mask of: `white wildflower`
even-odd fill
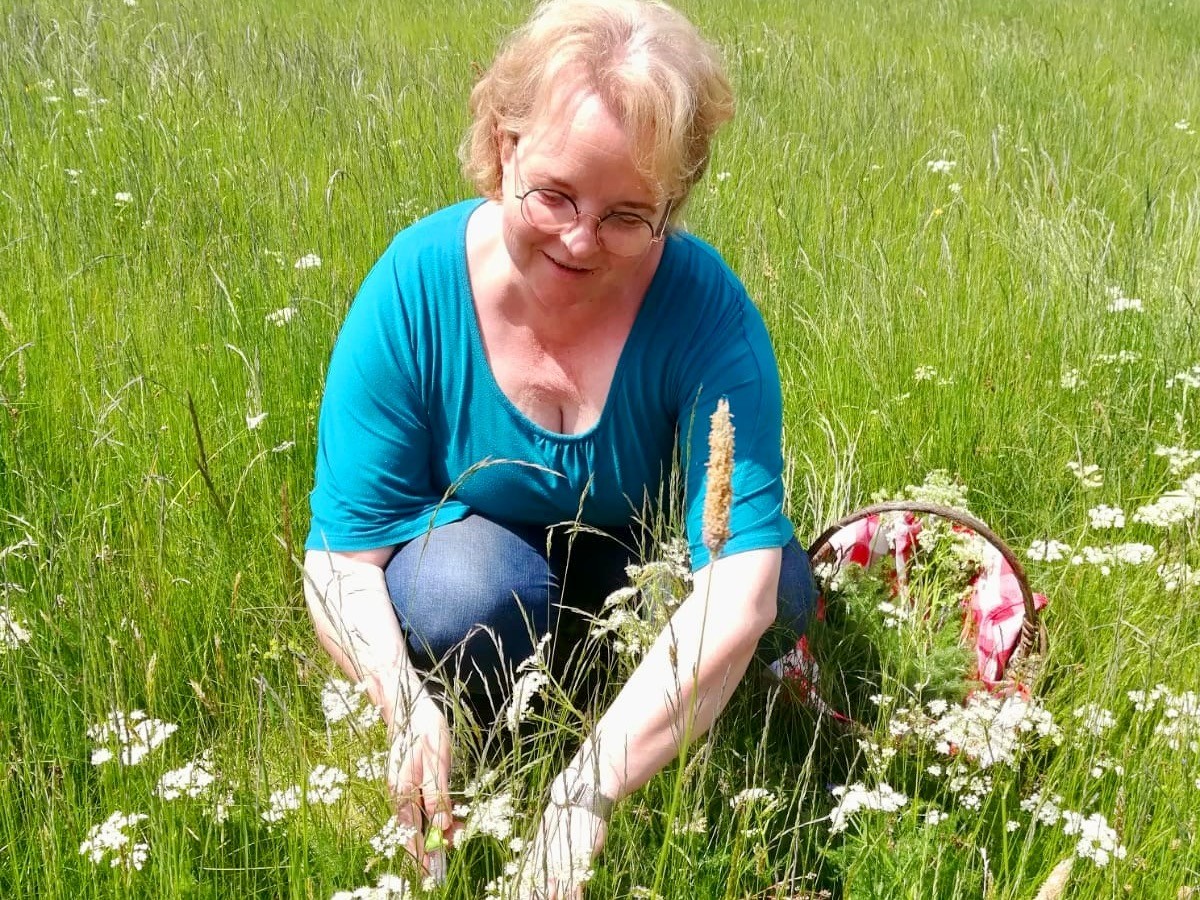
[[[955,195],[960,195],[962,191],[962,186],[959,182],[954,182],[950,184],[949,183],[948,188],[949,192]]]
[[[132,203],[134,198],[131,192],[117,192],[114,196],[114,201],[116,205],[121,206],[127,205]]]
[[[371,781],[380,781],[386,778],[388,751],[384,750],[357,758],[355,762],[355,775],[360,779]]]
[[[961,754],[983,768],[998,764],[1011,764],[1017,759],[1026,736],[1061,740],[1061,734],[1050,713],[1035,700],[1013,695],[1001,698],[987,693],[975,693],[963,705],[952,707],[930,726],[930,736],[938,750],[945,755]]]
[[[938,373],[934,367],[926,365],[920,365],[914,371],[913,378],[917,381],[925,381],[935,379]]]
[[[1075,718],[1080,720],[1080,726],[1089,733],[1095,736],[1101,736],[1110,728],[1116,724],[1116,719],[1112,712],[1094,703],[1088,703],[1075,709],[1073,714]]]
[[[416,829],[411,826],[400,823],[394,816],[386,822],[377,834],[369,840],[370,846],[379,854],[389,860],[395,857],[396,853],[414,839],[417,833]]]
[[[344,787],[348,780],[348,775],[342,770],[331,766],[319,765],[309,774],[306,800],[310,803],[329,805],[334,803],[343,795]]]
[[[1063,816],[1063,811],[1061,807],[1063,800],[1062,796],[1043,797],[1040,791],[1036,791],[1020,802],[1020,808],[1033,816],[1035,822],[1049,826],[1057,824]]]
[[[217,780],[210,757],[210,752],[206,751],[198,758],[177,769],[166,772],[159,780],[155,793],[164,800],[174,800],[182,797],[197,798],[206,793]]]
[[[1200,473],[1196,473],[1184,481],[1178,490],[1167,491],[1154,501],[1138,508],[1133,515],[1134,522],[1161,527],[1168,527],[1185,522],[1200,514]]]
[[[1083,488],[1100,488],[1103,484],[1103,472],[1097,465],[1091,464],[1085,465],[1073,460],[1067,462],[1067,467],[1078,479]]]
[[[1166,387],[1170,388],[1177,384],[1182,385],[1190,389],[1200,389],[1200,365],[1194,365],[1189,369],[1179,372],[1167,380]]]
[[[1121,508],[1102,504],[1088,510],[1088,515],[1091,529],[1115,529],[1123,528],[1125,524],[1125,514]]]
[[[25,622],[16,618],[7,606],[0,606],[0,655],[8,650],[16,648],[29,641],[31,636]]]
[[[413,895],[407,882],[398,876],[386,873],[381,875],[374,887],[361,887],[351,891],[338,891],[332,895],[331,900],[409,900]]]
[[[308,253],[297,259],[292,267],[297,270],[304,270],[312,268],[319,268],[322,264],[322,259],[317,255],[313,253]]]
[[[379,711],[370,700],[367,682],[363,681],[353,685],[346,681],[338,678],[330,678],[324,684],[321,694],[322,709],[327,723],[334,724],[345,721],[355,728],[365,730],[380,720]]]
[[[290,813],[300,808],[302,797],[302,792],[299,786],[292,786],[285,789],[273,791],[270,796],[267,810],[261,814],[261,818],[268,823],[276,823],[285,818]]]
[[[715,177],[718,182],[722,182],[727,180],[731,177],[731,173],[728,171],[722,171],[715,174]]]
[[[1200,462],[1200,450],[1193,450],[1180,447],[1170,447],[1162,445],[1157,445],[1154,451],[1154,456],[1166,457],[1169,470],[1172,474],[1181,475],[1190,467]]]
[[[1141,360],[1141,354],[1135,351],[1124,349],[1113,353],[1106,353],[1098,354],[1096,358],[1097,362],[1104,364],[1120,366],[1134,364]]]
[[[298,308],[294,306],[287,306],[266,314],[264,318],[266,323],[281,327],[289,323],[299,312]]]
[[[923,815],[923,820],[925,825],[933,827],[950,818],[949,814],[941,811],[934,807],[930,807]]]
[[[115,758],[123,765],[137,765],[153,750],[167,740],[177,729],[177,725],[148,717],[141,709],[128,712],[115,711],[104,721],[88,728],[87,735],[98,745],[93,751],[91,759],[93,765],[100,765]],[[118,746],[116,754],[111,750],[114,743]]]
[[[1079,813],[1064,811],[1063,816],[1063,832],[1068,835],[1080,835],[1079,841],[1076,846],[1076,855],[1080,858],[1091,859],[1097,867],[1105,867],[1111,858],[1123,859],[1126,855],[1126,848],[1120,844],[1116,831],[1109,826],[1104,816],[1096,812],[1085,818]]]
[[[931,160],[927,162],[927,170],[932,173],[937,174],[949,174],[956,167],[957,162],[945,159]]]
[[[1200,569],[1196,569],[1184,563],[1165,563],[1158,567],[1157,572],[1162,581],[1164,590],[1174,592],[1181,589],[1200,586]]]
[[[526,672],[518,678],[513,687],[513,693],[505,714],[506,727],[514,733],[518,730],[520,722],[527,718],[530,704],[533,699],[548,682],[548,678],[544,671],[534,669]]]
[[[759,806],[765,809],[770,809],[778,805],[778,799],[774,792],[768,789],[755,787],[751,787],[743,790],[730,799],[729,804],[735,810],[744,810],[754,806]]]
[[[1071,547],[1067,544],[1053,539],[1051,540],[1036,540],[1032,542],[1027,552],[1027,556],[1031,559],[1050,562],[1062,560],[1071,552]]]
[[[830,831],[835,834],[845,830],[852,815],[860,810],[874,810],[888,812],[894,812],[907,804],[908,798],[885,783],[881,783],[871,790],[859,782],[853,785],[836,787],[832,792],[840,801],[829,814]]]
[[[1107,308],[1109,313],[1134,312],[1140,313],[1143,312],[1143,304],[1141,299],[1126,297],[1120,287],[1116,286],[1112,286],[1108,290],[1110,302]]]
[[[258,429],[268,417],[268,413],[264,412],[258,413],[248,413],[245,418],[246,426],[248,430],[253,431]]]
[[[1066,371],[1060,378],[1060,387],[1065,390],[1073,391],[1085,385],[1086,381],[1078,369],[1072,368]]]
[[[148,818],[143,814],[127,814],[117,810],[104,822],[90,828],[85,840],[81,843],[79,853],[89,858],[92,863],[101,864],[107,855],[109,864],[113,868],[120,866],[137,870],[142,869],[148,857],[149,846],[145,843],[136,841],[127,831]]]
[[[514,802],[512,794],[508,792],[501,792],[489,798],[478,800],[455,808],[455,814],[466,819],[464,826],[458,839],[460,843],[476,835],[489,835],[503,843],[512,836],[514,811]]]

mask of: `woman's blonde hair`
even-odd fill
[[[599,97],[635,139],[638,170],[677,210],[706,168],[712,135],[733,116],[735,99],[716,50],[683,15],[658,0],[544,0],[529,20],[508,39],[469,96],[473,123],[459,151],[466,174],[485,197],[499,198],[501,179],[501,138],[526,132],[549,103],[553,89],[573,80]]]

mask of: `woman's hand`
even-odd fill
[[[535,839],[525,852],[520,872],[517,896],[523,900],[579,900],[583,895],[583,886],[591,874],[592,861],[599,855],[607,836],[607,822],[593,810],[581,806],[559,805],[551,802],[543,813]]]
[[[422,687],[415,695],[409,710],[397,710],[391,729],[387,774],[388,785],[395,805],[397,822],[414,830],[414,837],[405,845],[424,873],[440,881],[445,877],[445,847],[425,848],[427,825],[440,830],[446,844],[452,843],[454,828],[449,790],[451,755],[451,736],[446,717],[437,701]]]

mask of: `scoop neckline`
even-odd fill
[[[488,388],[522,429],[542,439],[565,444],[583,443],[594,437],[608,422],[612,415],[613,400],[624,377],[629,358],[642,342],[642,335],[648,328],[653,309],[657,307],[665,270],[674,255],[675,234],[668,233],[663,243],[663,251],[619,355],[602,409],[595,423],[584,431],[576,433],[564,433],[551,430],[532,420],[516,406],[499,385],[484,348],[469,266],[466,239],[470,221],[488,201],[483,198],[464,215],[456,245],[457,263],[462,273],[463,301],[469,325],[471,352],[477,363],[485,369]]]

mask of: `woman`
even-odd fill
[[[444,209],[400,233],[366,278],[332,355],[321,413],[312,529],[307,542],[306,595],[319,639],[345,671],[368,682],[393,741],[390,781],[402,823],[450,829],[449,733],[444,713],[424,683],[424,673],[453,650],[470,689],[486,693],[531,652],[539,635],[566,630],[564,607],[594,607],[622,581],[631,527],[646,498],[658,497],[677,451],[682,461],[694,588],[552,789],[529,860],[553,897],[577,894],[579,873],[601,849],[612,804],[636,790],[678,754],[681,742],[706,732],[774,621],[799,631],[812,598],[811,574],[782,509],[779,375],[764,325],[741,285],[710,246],[671,227],[706,166],[712,134],[732,116],[733,97],[714,50],[678,12],[651,0],[550,0],[513,36],[471,94],[474,123],[463,148],[465,168],[484,198]],[[728,400],[737,429],[731,536],[715,563],[702,542],[701,525],[708,418],[721,397]],[[590,526],[571,543],[546,532],[563,521]],[[411,850],[425,860],[418,833]]]

